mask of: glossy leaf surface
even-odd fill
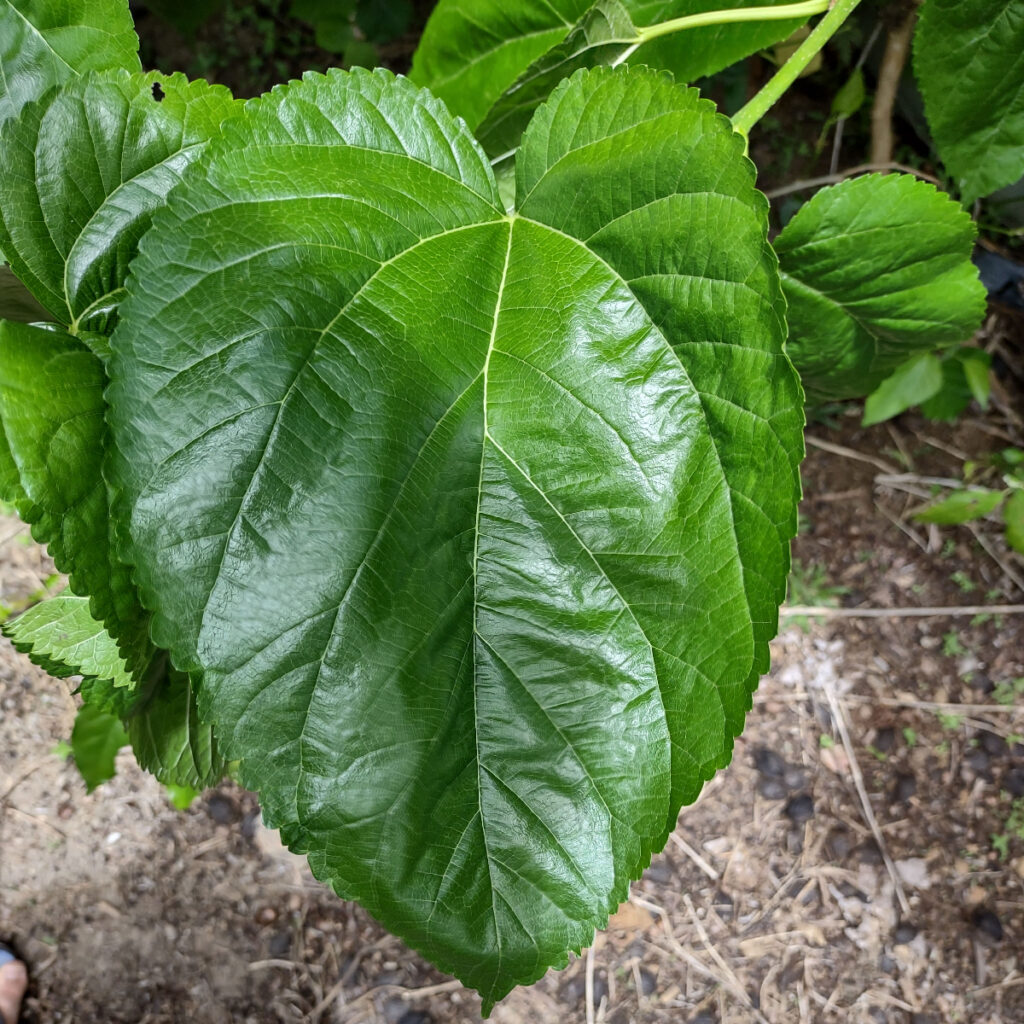
[[[968,204],[1018,180],[1024,173],[1024,0],[926,0],[914,38],[914,71],[924,99],[927,118],[938,152]]]
[[[187,81],[182,75],[134,74],[114,71],[83,76],[28,108],[0,131],[0,243],[16,273],[56,321],[77,330],[107,331],[121,296],[129,262],[151,217],[208,140],[219,134],[221,123],[240,107],[225,88]],[[154,98],[154,87],[161,89],[162,100]]]
[[[18,115],[26,104],[41,98],[53,87],[88,71],[118,68],[139,71],[138,42],[127,0],[0,0],[0,124]]]
[[[492,1002],[588,942],[672,828],[679,808],[728,759],[774,630],[795,522],[802,393],[785,355],[782,292],[743,142],[710,105],[661,76],[624,70],[574,76],[539,113],[519,155],[517,213],[505,216],[489,162],[469,134],[432,96],[384,73],[313,76],[251,104],[173,196],[142,243],[112,346],[110,404],[118,451],[111,471],[131,521],[131,558],[160,643],[183,669],[202,669],[201,705],[245,784],[259,789],[266,816],[322,877]]]
[[[538,75],[534,63],[547,68],[560,64],[567,76],[575,67],[592,66],[623,52],[608,40],[624,35],[625,25],[619,7],[634,24],[642,27],[688,15],[751,6],[743,0],[622,0],[618,2],[579,0],[440,0],[427,24],[413,61],[412,77],[418,84],[428,87],[475,130],[500,100],[503,108],[493,115],[505,121],[525,83],[536,97],[543,82],[555,84],[553,74]],[[696,28],[644,44],[629,57],[631,63],[670,70],[680,82],[695,81],[791,34],[807,19],[726,24]],[[785,0],[770,0],[758,6],[778,6]],[[614,27],[606,37],[602,20]],[[504,152],[496,143],[488,151]],[[565,49],[569,36],[575,37]]]
[[[897,367],[916,354],[968,339],[980,325],[985,310],[985,292],[970,257],[976,230],[967,213],[933,187],[908,175],[866,175],[820,191],[796,214],[775,241],[788,302],[789,338],[787,349],[811,398],[820,401],[864,396],[874,390]]]

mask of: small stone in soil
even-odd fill
[[[893,792],[893,798],[894,802],[907,803],[916,793],[916,779],[912,774],[906,773],[901,773],[897,777]]]
[[[800,824],[809,820],[814,814],[814,805],[813,800],[809,794],[801,794],[791,799],[787,804],[785,808],[785,814],[795,823]]]
[[[653,974],[647,970],[641,968],[639,974],[641,991],[644,996],[650,996],[657,988],[657,980]]]
[[[269,953],[272,957],[281,957],[285,955],[289,952],[292,940],[290,933],[283,931],[274,934],[270,939],[268,947]]]
[[[419,1010],[411,1010],[406,1013],[398,1020],[397,1024],[433,1024],[434,1019],[429,1013]]]
[[[872,865],[879,865],[883,863],[883,857],[877,845],[872,839],[858,846],[857,852],[858,858],[861,863]]]
[[[986,731],[981,734],[981,744],[984,750],[990,755],[994,757],[999,757],[1004,756],[1007,750],[1007,745],[1005,740],[1000,736],[994,733]]]
[[[654,860],[644,873],[644,877],[648,880],[661,885],[670,883],[673,879],[673,874],[672,867],[665,856]]]
[[[1012,797],[1016,798],[1024,796],[1024,768],[1020,768],[1014,767],[1007,772],[1003,782],[1003,787]]]
[[[971,770],[976,776],[989,778],[990,760],[989,754],[983,749],[978,748],[971,751],[967,756],[966,761]]]
[[[762,775],[780,777],[784,775],[788,766],[784,760],[777,752],[766,747],[758,747],[753,750],[753,760],[755,769]]]
[[[208,799],[207,804],[207,811],[209,815],[217,824],[226,825],[232,824],[238,821],[240,817],[240,812],[236,802],[229,796],[219,793],[212,793]]]
[[[903,922],[898,925],[894,934],[894,940],[896,944],[906,944],[912,941],[918,933],[918,929],[913,925],[908,922]]]
[[[892,751],[895,745],[896,730],[892,727],[884,727],[876,731],[873,745],[876,750],[882,753],[888,753]]]
[[[845,859],[851,851],[853,845],[849,833],[843,829],[836,829],[831,832],[826,842],[826,845],[832,860],[841,861]]]
[[[993,942],[1001,942],[1004,936],[1003,926],[996,914],[990,910],[978,907],[971,915],[971,921],[982,940]]]
[[[937,1020],[931,1013],[911,1013],[909,1024],[937,1024]]]

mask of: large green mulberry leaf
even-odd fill
[[[791,34],[806,18],[702,26],[636,47],[629,46],[632,26],[644,27],[694,14],[751,6],[744,0],[615,0],[484,0],[440,0],[427,24],[414,57],[411,78],[430,89],[475,130],[488,118],[487,136],[512,135],[507,121],[527,96],[535,107],[544,84],[553,89],[558,68],[565,77],[578,67],[614,61],[630,50],[629,62],[671,70],[680,82],[695,81]],[[506,152],[495,140],[485,146],[492,155]],[[766,0],[761,7],[781,6],[787,0]]]
[[[789,353],[810,396],[819,401],[867,396],[896,368],[915,355],[971,338],[983,319],[986,297],[971,256],[976,230],[969,216],[949,197],[910,175],[866,175],[820,191],[800,209],[775,241],[789,307]]]
[[[131,556],[158,643],[170,649],[179,669],[203,671],[200,704],[246,784],[259,789],[267,817],[323,878],[492,1002],[587,943],[667,836],[680,806],[730,756],[776,616],[795,519],[802,394],[783,351],[782,293],[743,142],[707,103],[660,76],[624,70],[578,75],[561,87],[521,150],[519,210],[506,216],[486,156],[434,97],[382,72],[312,76],[252,103],[175,192],[142,242],[112,344],[110,414],[117,444],[110,472],[131,522]]]
[[[44,96],[51,88],[88,71],[121,68],[131,71],[139,71],[138,42],[127,0],[0,0],[0,124],[18,115],[25,105]]]
[[[1024,176],[1024,0],[928,0],[923,6],[914,41],[914,70],[924,98],[925,110],[938,152],[961,191],[964,203],[971,203]]]
[[[223,123],[240,108],[227,89],[183,77],[111,71],[85,75],[28,107],[0,131],[0,243],[16,274],[55,319],[77,333],[84,330],[107,332],[122,294],[129,263],[153,213]]]

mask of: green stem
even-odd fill
[[[735,130],[746,137],[750,130],[784,94],[859,4],[860,0],[835,0],[833,5],[795,52],[768,82],[732,119]]]
[[[657,38],[687,29],[710,25],[755,21],[783,20],[810,16],[828,10],[829,0],[805,0],[801,2],[772,6],[768,6],[712,11],[686,16],[638,29],[637,34],[637,46]]]

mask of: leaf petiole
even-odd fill
[[[831,0],[804,0],[799,2],[774,6],[763,6],[703,12],[674,19],[638,29],[637,34],[638,45],[683,30],[711,25],[755,21],[783,20],[808,16],[826,11]]]
[[[768,82],[733,118],[734,129],[745,137],[750,130],[782,96],[841,26],[858,5],[861,0],[836,0],[825,15],[795,52]],[[820,5],[818,10],[824,10],[826,5]]]

